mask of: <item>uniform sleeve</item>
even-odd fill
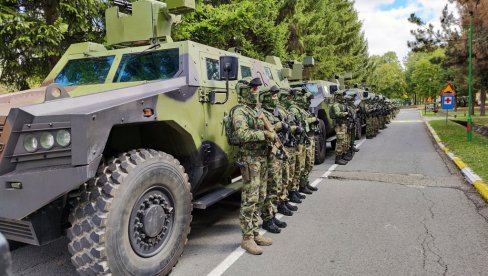
[[[339,105],[338,104],[334,104],[333,106],[334,112],[336,115],[336,117],[341,118],[345,117],[344,113],[346,112],[342,112]]]
[[[241,143],[265,141],[265,136],[263,131],[250,129],[247,119],[246,115],[241,111],[243,110],[239,109],[234,112],[233,121],[234,130],[236,131],[236,136]]]

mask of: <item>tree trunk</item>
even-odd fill
[[[480,110],[480,116],[486,116],[485,112],[486,107],[485,106],[486,98],[486,94],[487,92],[485,88],[483,88],[481,89],[480,98],[480,103],[481,101]]]
[[[59,14],[58,10],[59,4],[58,0],[47,0],[49,1],[45,1],[44,7],[45,15],[46,15],[45,19],[47,24],[49,25],[53,25],[57,19],[59,15]],[[57,56],[49,56],[48,59],[49,70],[52,70],[56,64],[59,59]]]

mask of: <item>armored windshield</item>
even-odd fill
[[[140,81],[161,80],[173,78],[179,69],[179,48],[169,49],[158,51],[146,52],[123,55],[121,61],[114,78],[114,82],[127,82]]]
[[[305,83],[307,84],[291,85],[291,87],[295,88],[302,87],[300,88],[305,88],[309,91],[314,95],[320,94],[319,93],[319,89],[316,83]]]
[[[68,61],[65,66],[59,74],[53,81],[64,86],[73,86],[95,84],[99,84],[104,83],[106,79],[113,62],[115,56],[106,56],[102,57],[77,59]]]

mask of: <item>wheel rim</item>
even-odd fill
[[[134,205],[131,214],[129,224],[129,238],[132,248],[137,255],[147,258],[154,256],[163,249],[172,233],[174,222],[174,201],[170,192],[162,187],[158,186],[147,189]]]

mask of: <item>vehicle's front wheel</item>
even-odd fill
[[[124,275],[151,275],[168,274],[181,256],[190,230],[192,199],[188,177],[183,168],[173,156],[159,151],[140,149],[121,154],[100,166],[97,176],[82,187],[79,199],[70,216],[71,228],[67,231],[70,242],[68,248],[70,252],[72,263],[76,266],[77,272],[83,275],[103,274]]]
[[[323,120],[319,119],[318,120],[318,127],[320,131],[320,133],[316,135],[315,136],[315,164],[321,164],[325,161],[326,155],[326,140],[327,134],[325,124]]]

